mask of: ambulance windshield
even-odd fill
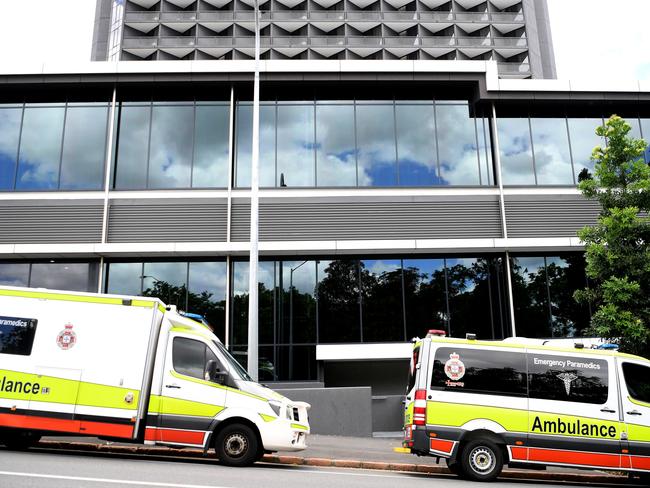
[[[242,366],[230,353],[221,343],[217,341],[213,341],[213,342],[228,362],[231,370],[235,370],[238,375],[245,381],[253,381],[253,380]]]

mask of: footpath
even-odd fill
[[[263,462],[279,464],[397,471],[436,474],[450,474],[443,459],[438,465],[433,457],[419,457],[409,454],[395,453],[393,448],[402,446],[399,439],[346,437],[318,435],[309,435],[308,440],[309,448],[297,453],[278,453],[264,456]],[[187,448],[179,449],[157,446],[148,446],[108,442],[97,439],[62,437],[45,437],[37,446],[42,448],[78,451],[91,451],[129,455],[175,456],[180,457],[205,458],[204,450]],[[630,482],[627,476],[622,473],[550,467],[546,470],[522,470],[505,468],[501,474],[502,478],[529,480],[590,483],[620,484]]]

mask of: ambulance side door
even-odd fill
[[[215,416],[225,408],[227,389],[222,385],[208,379],[207,370],[209,361],[216,361],[221,365],[210,345],[198,337],[172,334],[169,339],[162,380],[161,410],[159,418],[157,441],[166,444],[177,444],[203,446],[207,438]]]
[[[529,461],[545,464],[561,464],[590,467],[617,468],[621,467],[622,453],[621,439],[624,429],[620,414],[615,363],[613,357],[592,356],[587,354],[581,356],[559,352],[528,349],[529,397]]]
[[[632,359],[617,358],[620,384],[621,403],[623,408],[623,416],[627,430],[629,457],[624,462],[630,462],[626,467],[637,470],[650,470],[650,363]]]

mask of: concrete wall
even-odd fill
[[[373,432],[396,432],[401,431],[403,427],[404,407],[403,401],[405,395],[382,395],[372,397],[372,428]]]
[[[320,434],[361,437],[371,437],[373,432],[371,387],[355,387],[353,388],[315,388],[293,389],[276,389],[277,392],[295,401],[305,401],[312,405],[309,415],[312,434]]]

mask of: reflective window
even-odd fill
[[[537,185],[573,185],[574,182],[566,120],[565,118],[531,118],[531,124],[535,166],[537,177]]]
[[[147,172],[151,110],[151,106],[132,106],[123,104],[120,111],[120,120],[117,159],[114,179],[116,188],[125,189],[139,189],[146,188],[147,180]]]
[[[229,105],[197,105],[196,114],[192,176],[192,187],[220,187],[224,188],[228,186],[229,146]]]
[[[69,106],[66,113],[62,160],[61,164],[60,189],[102,189],[104,177],[104,165],[106,146],[106,135],[108,111],[108,105],[98,106]]]
[[[205,380],[206,354],[206,347],[204,343],[199,341],[180,337],[175,337],[173,341],[172,359],[174,370],[179,373],[185,375],[199,379]]]
[[[473,333],[479,338],[493,338],[504,337],[509,334],[505,326],[505,313],[506,307],[505,290],[499,276],[502,272],[499,259],[490,258],[467,258],[463,259],[447,259],[447,289],[449,304],[450,334],[455,337],[465,337],[467,333]]]
[[[194,119],[194,106],[168,106],[154,104],[152,112],[151,137],[149,153],[148,188],[189,188],[191,179],[193,125]]]
[[[363,342],[374,342],[389,341],[400,342],[405,340],[402,288],[402,269],[400,260],[365,260],[360,262],[361,296],[362,310]]]
[[[260,105],[260,122],[259,171],[259,187],[274,187],[276,182],[275,157],[276,126],[275,121],[276,114],[275,105]],[[251,183],[250,179],[252,140],[252,104],[238,104],[237,108],[236,159],[235,181],[237,187],[250,187]]]
[[[212,327],[216,335],[224,341],[225,335],[226,276],[227,272],[226,263],[222,261],[205,262],[201,261],[180,262],[118,262],[108,264],[106,270],[107,277],[106,288],[107,293],[127,295],[140,295],[157,297],[165,303],[176,305],[182,310],[202,315]]]
[[[352,187],[357,185],[356,152],[354,117],[354,105],[320,105],[316,105],[316,142],[317,172],[317,186],[324,187],[333,187],[337,186]]]
[[[321,261],[318,265],[318,287],[317,291],[318,303],[319,342],[325,343],[346,342],[357,342],[361,340],[360,308],[359,265],[358,261],[351,259],[341,259],[332,261]]]
[[[435,131],[434,110],[433,104],[419,105],[407,105],[397,104],[395,110],[397,133],[397,150],[399,170],[399,186],[429,186],[441,184],[438,174]]]
[[[114,294],[135,296],[133,295],[141,295],[142,289],[143,263],[139,262],[131,263],[112,263],[107,266],[107,279],[106,292]]]
[[[441,347],[436,350],[432,374],[431,387],[435,389],[466,393],[493,394],[503,396],[526,396],[527,392],[526,363],[526,354],[500,351],[486,351],[470,349]],[[455,368],[460,373],[460,362],[464,367],[463,373],[456,381],[454,377]]]
[[[445,259],[408,259],[403,261],[403,273],[407,340],[416,337],[422,337],[431,329],[437,329],[448,330],[448,320]]]
[[[491,124],[490,119],[484,117],[476,119],[478,134],[479,155],[480,167],[480,176],[482,185],[494,185],[494,170],[492,153],[491,130],[490,131]]]
[[[29,287],[44,288],[88,292],[96,292],[98,287],[98,266],[94,263],[32,263]]]
[[[590,159],[594,148],[605,144],[604,140],[595,134],[596,128],[604,123],[601,118],[569,118],[568,123],[570,138],[572,155],[576,180],[578,183],[581,174],[586,175],[585,170],[593,175],[594,169],[594,164]]]
[[[650,367],[632,363],[623,363],[622,367],[628,394],[635,400],[650,404],[650,385],[647,380],[650,376]]]
[[[359,186],[369,186],[378,187],[397,186],[397,176],[394,105],[356,105],[356,133],[357,137]]]
[[[310,105],[278,105],[277,110],[277,155],[276,186],[296,187],[300,186],[315,187],[314,111],[314,104]]]
[[[276,306],[276,284],[278,280],[277,266],[275,262],[260,262],[258,269],[258,302],[259,310],[258,314],[259,330],[258,340],[260,344],[273,344],[275,336]],[[232,314],[232,324],[231,345],[247,345],[248,324],[249,274],[249,267],[248,262],[234,262],[232,283],[233,289]]]
[[[9,262],[7,263],[0,263],[0,285],[8,286],[25,287],[29,286],[29,281],[30,263],[15,263]]]
[[[225,262],[190,262],[188,274],[188,295],[186,309],[193,313],[197,313],[203,316],[213,328],[216,335],[223,340],[225,336],[225,316],[226,282],[227,267]]]
[[[62,138],[65,112],[65,106],[36,106],[28,104],[25,108],[23,122],[18,163],[18,172],[16,184],[16,189],[31,190],[39,190],[56,189],[58,185]]]
[[[568,254],[564,256],[554,256],[520,257],[512,258],[512,282],[517,334],[526,337],[570,337],[579,335],[589,324],[589,310],[583,306],[579,306],[573,299],[573,292],[586,286],[585,266],[583,254]]]
[[[529,394],[530,398],[559,401],[566,401],[595,404],[605,404],[608,399],[608,366],[607,361],[588,357],[570,356],[572,357],[536,354],[533,350],[528,353]],[[565,374],[570,380],[570,388],[563,378]]]
[[[474,118],[470,116],[468,104],[458,105],[436,104],[436,115],[439,159],[440,163],[440,174],[443,184],[452,185],[480,185],[477,136]]]
[[[282,300],[281,315],[276,336],[277,342],[290,344],[299,343],[316,343],[316,337],[316,262],[307,260],[301,261],[282,261]]]
[[[0,107],[0,190],[13,189],[16,175],[16,166],[22,114],[22,108],[14,107]]]
[[[124,102],[121,106],[117,155],[114,179],[115,188],[122,189],[212,188],[228,186],[229,146],[229,105],[210,102],[184,103],[157,102],[150,104],[134,104]]]
[[[503,183],[505,185],[535,185],[536,183],[533,162],[533,158],[530,134],[529,123],[527,118],[501,118],[497,117],[497,121],[500,155]]]

